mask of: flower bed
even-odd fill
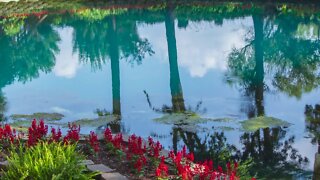
[[[27,135],[16,131],[7,124],[0,128],[0,142],[6,155],[1,157],[4,160],[11,150],[12,145],[17,146],[22,146],[26,148],[30,148],[42,142],[60,142],[66,145],[77,145],[77,149],[88,158],[98,163],[102,162],[133,179],[194,179],[228,179],[232,180],[241,179],[237,175],[238,163],[226,163],[225,172],[221,166],[215,169],[211,160],[200,162],[195,162],[193,153],[187,153],[186,147],[176,153],[170,151],[166,156],[161,153],[163,148],[159,141],[155,142],[150,136],[146,142],[141,137],[134,135],[129,136],[127,141],[124,141],[122,134],[113,135],[110,129],[105,129],[103,138],[99,139],[97,134],[92,132],[82,140],[80,137],[80,127],[75,124],[69,124],[69,129],[64,137],[59,129],[51,128],[51,133],[48,133],[48,127],[42,120],[38,122],[33,119],[31,127],[29,127]]]

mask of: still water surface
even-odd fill
[[[96,109],[104,109],[117,117],[118,125],[105,123],[98,128],[111,126],[114,131],[122,131],[129,134],[133,133],[145,137],[152,136],[163,144],[168,149],[180,149],[184,145],[196,153],[198,160],[209,156],[223,146],[233,145],[240,159],[253,158],[254,170],[258,172],[258,177],[284,177],[307,178],[313,170],[314,156],[318,149],[319,123],[312,123],[307,119],[317,120],[311,115],[305,115],[305,106],[319,104],[320,64],[319,11],[309,11],[307,7],[291,11],[286,11],[274,5],[257,7],[251,10],[235,6],[235,10],[225,11],[226,7],[222,6],[170,6],[152,9],[121,9],[116,11],[102,10],[85,10],[74,13],[50,14],[45,17],[29,16],[23,19],[8,21],[18,26],[18,31],[10,32],[3,23],[0,35],[0,84],[2,116],[9,119],[12,114],[30,114],[38,112],[56,112],[65,115],[61,122],[73,121],[85,118],[97,118]],[[238,122],[259,116],[273,117],[292,123],[289,127],[266,128],[247,133]],[[185,122],[181,123],[170,122],[173,118],[190,117],[182,113],[195,115],[205,121]],[[91,125],[82,127],[82,133],[86,134],[99,127]],[[207,120],[220,118],[229,122],[220,122]]]

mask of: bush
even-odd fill
[[[13,149],[7,159],[9,163],[8,171],[4,172],[2,179],[31,179],[35,180],[64,179],[92,179],[98,173],[90,173],[86,171],[86,166],[79,164],[85,158],[81,154],[77,153],[76,148],[76,144],[72,145],[63,145],[63,144],[54,142],[50,143],[45,142],[41,142],[36,145],[32,147],[28,148],[23,148],[21,145],[18,149]]]

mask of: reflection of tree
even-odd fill
[[[11,17],[9,18],[5,18],[1,20],[0,21],[1,29],[5,35],[9,36],[13,36],[19,33],[22,28],[24,24],[24,21],[25,17]]]
[[[178,66],[177,59],[177,51],[175,33],[175,29],[173,12],[173,8],[169,5],[166,10],[165,15],[165,23],[167,40],[168,48],[169,59],[170,73],[170,85],[172,100],[172,105],[173,112],[184,112],[185,110],[184,100],[183,95],[180,79]]]
[[[245,133],[241,137],[241,143],[244,145],[242,155],[242,159],[252,158],[254,162],[252,169],[256,171],[259,177],[273,178],[271,177],[283,178],[287,177],[293,172],[298,173],[296,172],[302,171],[302,166],[309,161],[306,157],[303,158],[299,153],[293,146],[295,140],[294,136],[286,138],[286,131],[279,127],[280,128],[267,128],[257,131],[253,133]]]
[[[174,8],[171,4],[168,4],[164,13],[165,13],[165,23],[166,35],[168,50],[169,61],[170,75],[170,82],[171,98],[172,106],[164,105],[163,105],[161,111],[157,108],[152,107],[152,105],[149,96],[145,90],[144,92],[146,96],[150,107],[154,110],[159,112],[168,113],[183,113],[187,110],[186,109],[184,101],[183,92],[180,79],[178,63],[177,50],[175,32],[174,16],[173,12]]]
[[[320,105],[318,104],[317,103],[314,107],[310,105],[306,105],[305,109],[306,123],[306,128],[312,135],[313,136],[311,142],[312,144],[316,144],[318,147],[318,149],[315,156],[314,170],[314,174],[313,179],[315,180],[320,178]]]
[[[7,102],[5,97],[1,91],[0,93],[0,122],[5,120],[5,113],[7,109]]]
[[[25,82],[31,79],[39,76],[40,71],[47,73],[51,71],[55,63],[55,54],[59,51],[57,43],[60,39],[58,34],[52,27],[49,23],[45,21],[39,22],[39,19],[31,17],[26,20],[26,24],[22,30],[17,34],[11,37],[5,36],[0,36],[0,47],[1,45],[0,54],[0,73],[1,71],[0,86],[1,88],[7,85],[12,83],[16,80],[18,81]]]
[[[306,123],[306,128],[313,136],[311,143],[319,145],[318,146],[318,153],[320,153],[320,105],[318,104],[317,103],[314,107],[310,105],[306,105],[305,109]]]
[[[40,72],[44,72],[47,73],[51,71],[55,63],[55,55],[59,50],[57,44],[60,39],[58,34],[44,17],[42,18],[29,17],[25,19],[25,24],[23,27],[19,21],[23,19],[16,19],[19,27],[17,31],[13,26],[10,32],[6,32],[6,27],[4,27],[5,34],[0,36],[0,70],[1,74],[0,83],[0,120],[4,120],[5,118],[4,114],[6,110],[7,104],[6,99],[1,90],[4,87],[11,84],[15,81],[25,82],[39,76]],[[2,20],[2,22],[7,22],[12,23],[11,20]]]
[[[275,74],[273,81],[272,80],[274,86],[281,91],[286,92],[289,96],[301,97],[303,92],[309,92],[320,85],[320,80],[318,68],[320,60],[320,55],[319,53],[320,49],[319,42],[311,38],[299,38],[296,34],[299,29],[299,25],[303,20],[289,15],[287,16],[277,16],[273,23],[274,30],[266,40],[265,42],[266,50],[266,60],[271,66]],[[306,17],[304,20],[306,24],[312,23]]]
[[[248,37],[248,45],[241,49],[234,49],[232,53],[229,56],[229,66],[230,70],[228,76],[232,77],[232,80],[236,79],[236,82],[230,81],[232,83],[238,83],[244,91],[244,95],[249,99],[249,103],[245,107],[247,113],[249,118],[265,115],[264,104],[264,91],[266,90],[264,80],[265,68],[264,61],[267,61],[269,50],[271,47],[267,47],[268,36],[270,29],[268,22],[264,23],[264,18],[262,13],[256,13],[252,15],[254,37]],[[293,146],[295,138],[293,137],[286,138],[286,131],[279,127],[277,128],[267,128],[261,129],[252,133],[244,133],[241,137],[241,142],[244,146],[240,156],[242,160],[252,158],[253,162],[252,169],[258,173],[258,177],[271,178],[275,177],[280,178],[288,177],[290,173],[299,171],[304,163],[308,161],[305,157],[304,159]]]
[[[99,68],[101,67],[101,63],[104,63],[108,56],[110,56],[108,49],[110,45],[109,40],[112,36],[110,33],[109,29],[114,27],[112,24],[110,28],[109,17],[111,16],[115,19],[117,35],[117,40],[119,48],[119,53],[120,58],[124,58],[130,63],[134,64],[135,63],[140,64],[143,58],[147,55],[152,55],[153,53],[150,44],[147,39],[144,39],[139,36],[137,29],[137,25],[136,21],[120,10],[114,10],[114,11],[106,10],[93,9],[90,11],[100,12],[99,18],[98,20],[83,18],[84,14],[77,14],[76,20],[70,22],[71,26],[74,27],[74,51],[79,50],[80,59],[83,61],[89,61],[94,67]],[[105,16],[100,17],[102,13],[103,15]],[[105,11],[109,13],[103,13]]]
[[[108,32],[110,36],[108,39],[109,41],[109,54],[111,63],[112,81],[112,94],[113,100],[113,114],[118,115],[120,116],[121,114],[120,92],[120,73],[119,54],[118,36],[117,31],[117,25],[116,18],[113,16],[108,19],[108,26],[109,24]]]

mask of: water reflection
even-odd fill
[[[219,73],[224,75],[226,83],[237,87],[242,97],[247,101],[240,101],[240,108],[247,119],[273,114],[267,111],[267,95],[274,93],[283,93],[293,97],[300,98],[305,94],[318,88],[320,82],[319,69],[320,56],[318,18],[302,9],[302,15],[294,13],[300,9],[288,12],[274,5],[263,6],[257,5],[247,8],[237,4],[233,4],[210,6],[183,6],[169,3],[162,7],[136,10],[130,9],[111,10],[105,9],[95,9],[57,15],[58,14],[37,17],[31,16],[9,23],[16,23],[16,27],[9,31],[7,27],[2,24],[0,39],[0,89],[16,82],[26,82],[39,77],[41,73],[49,75],[56,63],[56,58],[59,53],[58,43],[61,41],[57,30],[67,27],[73,31],[72,42],[73,53],[78,55],[81,63],[90,66],[93,72],[104,71],[110,71],[112,92],[112,115],[117,117],[117,121],[106,124],[115,132],[120,132],[125,125],[120,123],[127,121],[125,116],[132,116],[125,107],[125,101],[128,97],[123,95],[123,69],[126,65],[124,62],[137,69],[137,65],[148,65],[145,59],[156,61],[158,57],[149,40],[143,34],[139,34],[138,27],[160,25],[165,34],[166,38],[161,40],[166,46],[168,57],[168,67],[170,90],[171,106],[165,105],[159,110],[152,105],[149,96],[145,90],[149,105],[157,113],[151,113],[146,109],[137,109],[150,113],[150,122],[154,117],[177,114],[198,115],[199,105],[194,108],[186,108],[189,103],[188,88],[183,88],[185,75],[183,66],[178,63],[189,58],[182,55],[186,50],[178,45],[185,40],[177,38],[181,31],[200,26],[202,22],[208,22],[221,27],[228,20],[232,25],[233,20],[245,17],[245,22],[252,21],[253,26],[246,22],[243,28],[247,30],[244,37],[236,35],[247,44],[239,48],[241,43],[235,45],[231,52],[227,52],[227,61],[212,59],[228,66]],[[236,134],[238,144],[231,143],[227,132],[209,132],[187,131],[180,124],[170,124],[170,142],[175,152],[180,148],[179,143],[187,145],[189,151],[195,152],[197,160],[211,159],[222,164],[227,160],[218,155],[227,155],[236,160],[252,159],[253,173],[257,172],[259,177],[271,178],[276,177],[286,177],[293,173],[299,173],[308,161],[294,146],[297,137],[292,130],[279,127],[260,129],[254,132],[230,132]],[[1,92],[0,97],[0,119],[4,118],[7,105],[6,97]],[[313,133],[318,131],[318,127],[307,118],[306,123],[307,128]],[[192,98],[198,101],[203,98],[199,90]],[[192,59],[190,66],[197,65],[197,59]],[[204,77],[206,73],[198,72],[196,77]],[[197,49],[191,45],[187,50]],[[139,102],[131,102],[132,107]],[[211,123],[201,125],[211,127]],[[216,82],[206,81],[210,85]],[[227,107],[233,104],[221,104]],[[218,111],[212,108],[211,112]],[[205,89],[210,86],[200,87]]]
[[[311,134],[311,143],[317,145],[318,147],[318,149],[315,155],[314,172],[314,179],[318,179],[320,178],[320,174],[319,170],[320,166],[319,167],[320,157],[320,105],[318,104],[317,103],[314,107],[311,105],[306,105],[305,110],[306,127],[307,131]]]

